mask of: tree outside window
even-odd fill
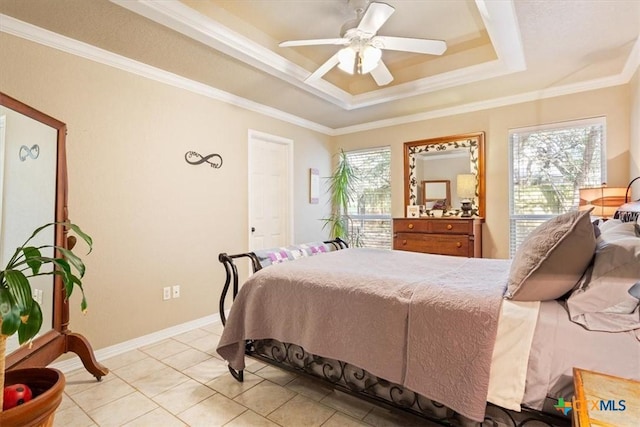
[[[519,245],[534,228],[550,218],[577,208],[579,203],[579,188],[599,186],[606,181],[605,154],[605,118],[597,118],[525,129],[512,130],[509,134],[510,142],[511,177],[510,196],[510,251],[512,256]]]
[[[354,196],[348,203],[348,214],[350,218],[350,227],[357,246],[384,248],[391,249],[391,201],[390,168],[391,153],[390,146],[371,149],[347,152],[347,158],[355,173],[358,178],[354,186]]]

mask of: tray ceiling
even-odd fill
[[[441,56],[436,56],[384,50],[382,58],[394,77],[393,83],[379,88],[369,75],[349,75],[336,68],[317,81],[304,80],[342,46],[278,47],[280,41],[339,37],[342,24],[355,17],[344,0],[165,0],[161,1],[125,0],[61,0],[45,2],[34,0],[0,0],[0,31],[34,39],[28,24],[64,37],[97,49],[189,82],[215,97],[245,100],[251,108],[331,134],[336,134],[401,122],[626,83],[640,64],[640,2],[634,0],[570,1],[536,0],[500,1],[472,0],[384,1],[396,9],[377,34],[381,35],[445,40],[449,49]]]

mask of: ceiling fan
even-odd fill
[[[393,82],[393,77],[381,58],[383,50],[405,51],[424,54],[441,55],[446,51],[447,47],[445,41],[439,40],[384,36],[377,35],[378,31],[395,11],[393,7],[385,3],[375,2],[369,3],[369,0],[348,0],[349,7],[356,13],[356,18],[347,22],[342,26],[340,38],[317,39],[286,41],[279,44],[280,47],[306,46],[317,45],[339,45],[346,46],[337,52],[315,71],[304,80],[310,81],[319,79],[335,66],[348,73],[365,74],[369,73],[380,87]]]

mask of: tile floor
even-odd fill
[[[243,384],[235,381],[228,372],[225,362],[218,357],[215,351],[222,329],[221,324],[213,324],[100,362],[112,371],[99,382],[83,369],[66,374],[67,383],[63,400],[55,416],[54,427],[123,426],[167,427],[178,426],[278,426],[289,427],[318,426],[329,427],[372,426],[434,426],[435,424],[401,413],[384,409],[349,395],[334,390],[316,381],[249,359]]]

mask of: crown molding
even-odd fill
[[[620,73],[619,75],[552,88],[482,101],[436,110],[399,117],[364,123],[356,125],[333,129],[333,135],[337,136],[366,131],[444,117],[502,107],[526,102],[537,101],[550,98],[627,84],[630,79]]]
[[[348,111],[380,104],[459,85],[466,84],[524,70],[526,68],[523,47],[514,7],[513,0],[497,1],[475,0],[480,12],[498,59],[484,64],[479,64],[450,72],[423,78],[402,84],[382,88],[359,95],[352,95],[323,79],[305,82],[306,78],[312,73],[276,53],[189,7],[178,0],[165,0],[161,2],[149,0],[110,0],[111,2],[196,40],[306,91]]]
[[[41,28],[0,13],[0,31],[18,37],[105,65],[191,92],[254,112],[328,135],[333,133],[332,129],[322,125],[262,104],[232,94],[204,84],[131,59]]]
[[[609,87],[627,84],[640,67],[640,37],[636,40],[626,64],[620,74],[604,78],[510,96],[482,101],[436,110],[339,128],[331,128],[276,109],[257,103],[163,70],[133,60],[35,26],[0,13],[0,31],[18,37],[96,62],[195,93],[251,111],[330,136],[336,136],[437,118],[478,111]]]

